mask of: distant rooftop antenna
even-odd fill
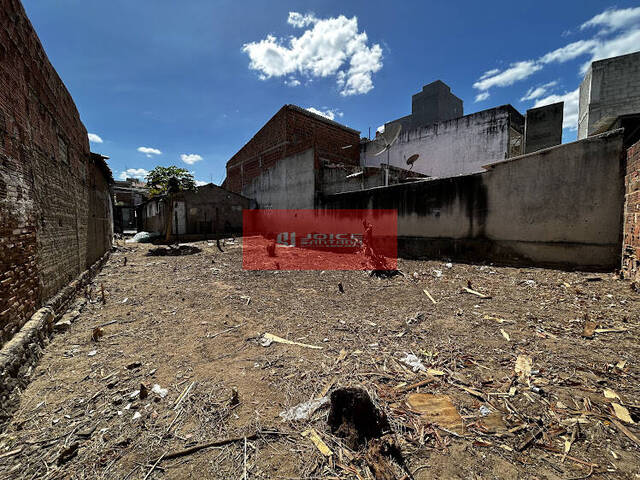
[[[372,151],[372,156],[378,156],[387,151],[387,166],[385,174],[385,187],[389,184],[388,180],[389,174],[389,165],[390,161],[389,156],[389,151],[391,147],[397,140],[402,129],[402,125],[398,123],[392,123],[384,127],[385,128],[384,132],[378,135],[372,141],[373,146]]]

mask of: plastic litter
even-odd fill
[[[284,421],[296,421],[308,419],[320,408],[329,403],[329,398],[327,396],[301,403],[290,409],[279,414]]]
[[[426,371],[426,368],[419,358],[415,354],[405,353],[405,357],[401,359],[402,362],[412,367],[414,372],[421,371]]]
[[[154,232],[146,232],[142,231],[144,232],[139,232],[135,234],[132,238],[126,240],[125,243],[147,243],[151,242],[155,238],[160,237],[160,233]]]

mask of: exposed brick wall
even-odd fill
[[[93,217],[89,200],[92,189],[105,193],[106,179],[89,186],[90,162],[87,133],[72,99],[47,57],[34,30],[19,0],[0,0],[0,123],[0,345],[12,336],[43,303],[87,268],[87,264],[96,257],[96,251],[87,249],[88,245],[99,245],[98,250],[110,246],[110,238],[96,228],[88,234],[89,218]],[[91,208],[104,210],[108,195],[99,202],[92,202]]]
[[[285,105],[264,125],[248,143],[231,158],[227,164],[227,177],[223,186],[232,192],[241,193],[243,186],[248,184],[262,172],[272,167],[281,159],[315,148],[315,168],[319,168],[321,160],[328,160],[333,162],[354,165],[359,165],[359,133],[304,111],[295,106]],[[343,149],[343,147],[351,144],[351,148]]]
[[[625,184],[625,204],[624,209],[622,267],[622,273],[624,277],[634,280],[640,280],[640,142],[638,142],[628,149],[627,154]]]

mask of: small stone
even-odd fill
[[[57,322],[56,322],[54,326],[54,330],[57,332],[65,332],[70,329],[71,325],[71,320],[67,319],[63,319]]]
[[[88,352],[87,356],[92,357],[96,355],[97,354],[97,350],[92,350]]]

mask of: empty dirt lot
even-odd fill
[[[0,437],[0,478],[115,478],[119,479],[202,478],[372,478],[377,460],[387,465],[386,478],[514,478],[560,479],[640,477],[640,437],[639,356],[640,295],[631,284],[611,275],[459,264],[442,261],[399,261],[400,276],[379,279],[361,271],[242,271],[242,248],[238,240],[219,251],[214,243],[195,242],[200,252],[183,256],[148,256],[151,245],[121,244],[94,283],[85,307],[67,331],[55,334],[22,396],[18,410]],[[279,413],[347,386],[363,386],[388,422],[385,439],[397,448],[394,459],[382,448],[376,460],[369,449],[378,439],[354,447],[327,424],[330,407],[326,402],[306,419],[285,422]],[[447,395],[455,408],[447,414],[461,417],[458,427],[407,404],[409,394],[418,392]],[[268,339],[266,333],[306,345],[292,345]],[[223,444],[200,449],[188,449],[227,439]]]

